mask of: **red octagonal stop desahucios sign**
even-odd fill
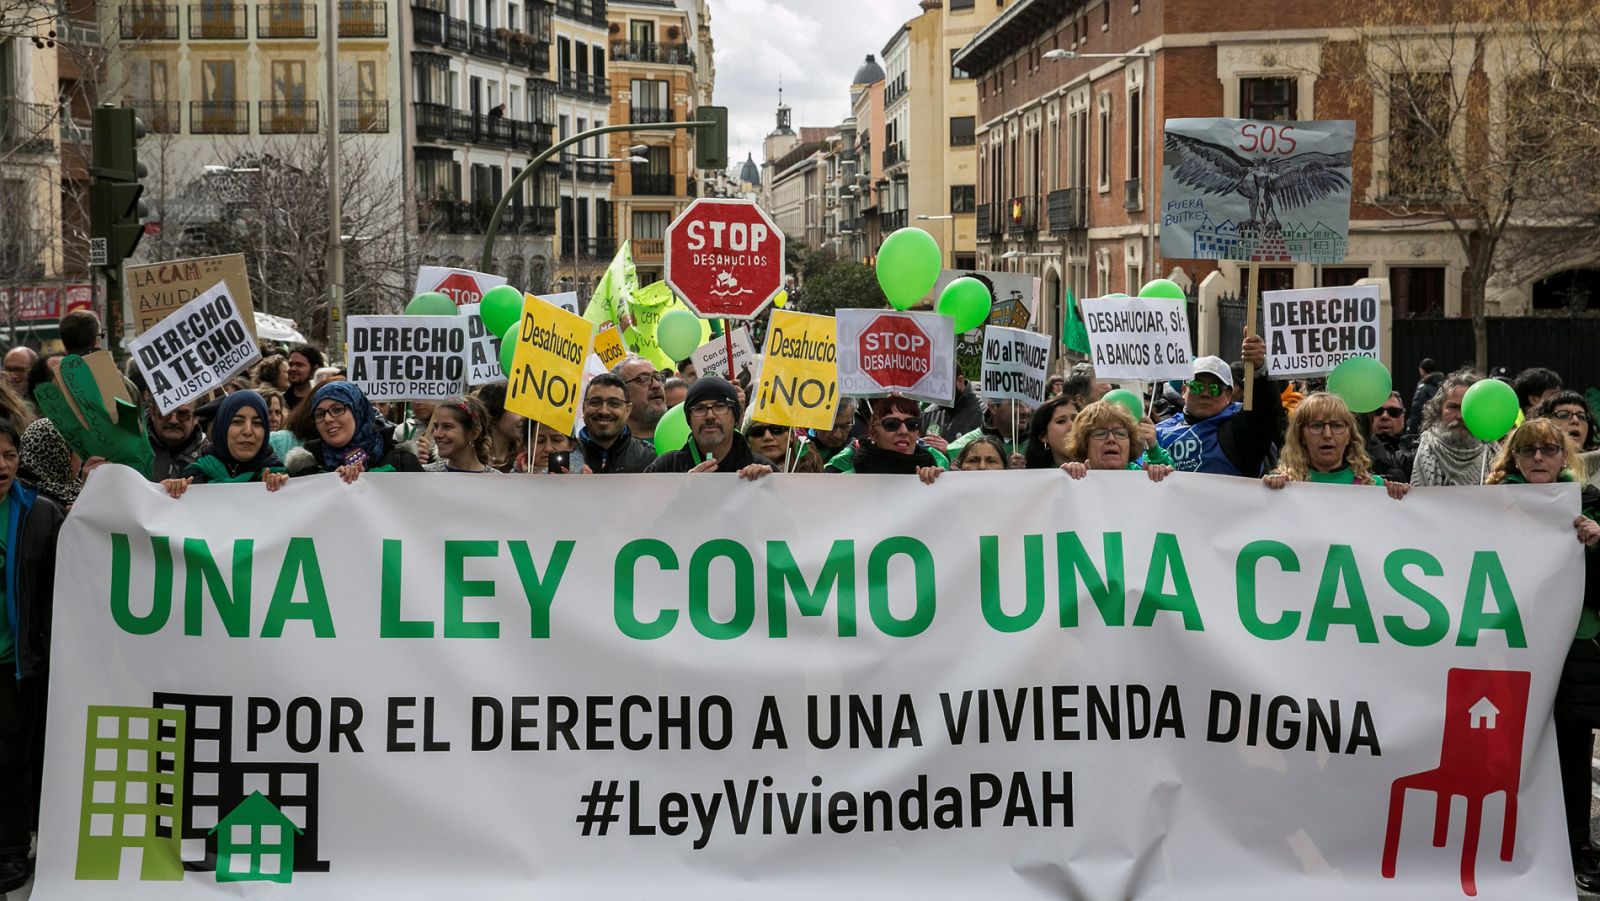
[[[858,349],[861,371],[869,375],[885,389],[911,390],[928,375],[932,368],[933,350],[931,339],[915,321],[907,317],[885,315],[877,318],[858,336]]]
[[[756,317],[783,288],[785,268],[785,237],[772,220],[751,200],[700,198],[693,202],[666,230],[664,279],[701,318],[750,319]]]
[[[469,273],[453,273],[442,280],[434,290],[448,297],[458,306],[481,303],[482,294],[476,279]]]

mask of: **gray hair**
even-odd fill
[[[1421,423],[1421,430],[1426,431],[1441,421],[1443,406],[1447,397],[1454,388],[1469,388],[1474,384],[1482,380],[1485,376],[1472,369],[1463,368],[1448,375],[1424,407]]]
[[[622,377],[623,366],[624,367],[634,363],[641,362],[648,364],[653,371],[656,368],[654,363],[641,355],[634,353],[630,353],[617,363],[611,370],[612,374]]]

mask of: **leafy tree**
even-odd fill
[[[855,262],[838,262],[807,279],[797,293],[796,302],[803,312],[832,316],[838,309],[861,308],[886,308],[888,303],[871,268]]]

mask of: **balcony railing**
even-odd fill
[[[630,124],[649,124],[670,123],[675,121],[673,109],[667,108],[642,107],[635,106],[630,109]]]
[[[319,100],[294,100],[290,101],[258,101],[258,126],[260,134],[311,134],[320,131],[319,110]]]
[[[209,3],[189,5],[189,39],[194,40],[242,40],[248,37],[247,7],[243,4]]]
[[[29,103],[11,98],[0,98],[0,148],[32,153],[48,153],[53,147],[52,125],[57,111],[48,105]]]
[[[179,36],[179,8],[175,5],[168,6],[138,3],[121,6],[119,10],[120,34],[123,40],[177,40]]]
[[[980,238],[990,238],[1000,233],[998,218],[994,204],[988,203],[980,203],[976,205],[975,222],[976,235]]]
[[[157,134],[177,134],[180,130],[180,104],[176,101],[131,101],[124,104],[134,110],[137,117],[144,122],[149,132]]]
[[[552,128],[549,124],[517,121],[503,117],[463,112],[441,104],[413,102],[418,140],[481,144],[518,149],[534,153],[542,152],[552,144]]]
[[[555,14],[560,17],[605,28],[608,24],[606,11],[604,3],[599,0],[557,0]]]
[[[636,258],[656,260],[664,257],[664,239],[633,239],[630,245],[631,254]]]
[[[599,182],[611,182],[614,177],[611,163],[587,162],[576,163],[576,176],[580,181]]]
[[[1087,195],[1083,188],[1069,188],[1050,192],[1047,196],[1048,222],[1050,233],[1057,234],[1087,228]]]
[[[1143,203],[1140,178],[1133,178],[1125,180],[1125,210],[1134,211],[1142,209]]]
[[[308,3],[273,3],[257,7],[257,37],[263,39],[313,39],[317,37],[317,5]]]
[[[190,132],[196,134],[221,134],[240,135],[249,134],[249,103],[242,101],[191,101],[190,106]]]
[[[1037,208],[1036,197],[1026,196],[1012,198],[1007,201],[1005,206],[1006,230],[1008,234],[1017,234],[1038,231]]]
[[[610,236],[576,236],[568,234],[563,236],[559,250],[561,258],[569,261],[573,259],[574,248],[576,244],[577,258],[582,259],[609,259],[615,254],[616,246],[615,238]]]
[[[886,235],[894,231],[907,226],[908,222],[908,210],[903,210],[898,210],[880,214],[880,225],[882,233]]]
[[[612,61],[637,62],[672,65],[694,65],[694,55],[688,44],[639,41],[612,41],[611,46],[611,57]]]
[[[888,143],[882,154],[882,163],[885,170],[907,160],[904,141]]]
[[[593,97],[604,100],[610,100],[610,83],[606,78],[593,76],[587,73],[564,70],[559,73],[558,91],[568,95]]]
[[[340,133],[387,133],[389,129],[389,109],[387,101],[377,100],[340,100]]]
[[[662,174],[643,174],[635,172],[632,178],[632,191],[633,195],[652,196],[671,196],[676,193],[674,176],[670,173]]]
[[[419,199],[417,203],[419,229],[426,233],[479,233],[484,230],[492,213],[494,201],[486,199],[477,202],[448,199]],[[557,211],[552,207],[537,207],[513,202],[501,217],[500,233],[514,232],[520,234],[553,234]]]
[[[387,2],[353,2],[353,0],[341,0],[339,7],[340,18],[338,28],[340,38],[386,38],[388,34]]]

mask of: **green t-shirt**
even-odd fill
[[[1328,473],[1313,470],[1309,472],[1309,481],[1314,483],[1351,485],[1355,484],[1353,469],[1346,467],[1339,470]],[[1371,475],[1369,485],[1382,486],[1386,483],[1381,476]]]
[[[15,636],[12,632],[6,602],[5,556],[9,517],[9,506],[10,500],[9,493],[0,501],[0,664],[9,665],[15,663]]]

